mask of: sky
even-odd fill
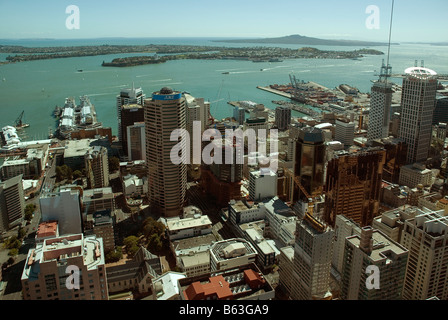
[[[279,1],[269,0],[174,0],[166,1],[144,0],[68,0],[0,0],[0,39],[48,38],[57,39],[77,39],[111,37],[160,37],[253,38],[278,37],[296,34],[327,39],[339,39],[377,41],[386,42],[388,38],[392,0],[285,0]],[[392,42],[448,42],[447,0],[395,0],[392,33]],[[65,12],[70,5],[76,6],[79,10],[78,20],[74,20],[74,11]],[[72,28],[75,21],[79,21],[79,28]],[[67,27],[67,19],[71,28]],[[376,10],[366,10],[372,7]]]

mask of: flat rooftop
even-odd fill
[[[405,247],[395,242],[383,234],[381,231],[374,229],[372,234],[373,244],[373,249],[369,256],[372,261],[377,262],[385,260],[386,264],[395,258],[391,255],[402,255],[407,253],[408,251]],[[355,235],[350,237],[346,238],[346,240],[354,245],[354,246],[359,248],[360,246],[361,239],[359,235]]]
[[[166,221],[167,227],[169,231],[176,231],[184,229],[196,228],[198,227],[212,225],[212,223],[209,217],[201,215],[202,216],[196,216],[191,218],[187,218],[181,219],[177,218],[167,219]]]

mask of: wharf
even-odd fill
[[[262,90],[275,94],[291,99],[292,98],[292,94],[288,93],[278,90],[268,87],[257,86],[258,89]]]

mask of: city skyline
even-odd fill
[[[164,37],[247,38],[279,37],[296,34],[327,39],[341,39],[385,42],[388,38],[392,1],[381,0],[373,1],[364,1],[347,0],[342,3],[327,1],[312,2],[294,1],[288,0],[278,7],[267,1],[259,2],[252,1],[239,2],[232,0],[224,3],[199,1],[193,3],[174,0],[169,5],[138,0],[126,5],[125,11],[119,2],[108,2],[79,0],[75,2],[48,1],[38,3],[26,0],[19,3],[0,1],[0,39],[48,38],[63,39],[76,39],[122,37]],[[437,10],[422,10],[421,5],[418,1],[396,1],[394,5],[394,16],[392,42],[446,42],[443,13],[448,9],[448,2],[438,0],[432,0],[425,3],[425,7]],[[68,6],[76,6],[79,10],[79,29],[68,29],[65,24],[71,12],[65,13]],[[365,23],[377,21],[369,20],[373,13],[371,6],[376,8],[379,20],[375,28],[368,28]],[[136,12],[142,13],[143,19],[136,19]]]

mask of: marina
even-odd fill
[[[92,104],[87,96],[79,96],[80,103],[77,106],[74,97],[69,97],[65,99],[64,107],[56,106],[53,115],[58,119],[58,127],[55,133],[56,136],[61,139],[66,139],[70,137],[70,133],[76,130],[81,129],[96,128],[102,126],[97,121],[96,113],[94,105]]]

